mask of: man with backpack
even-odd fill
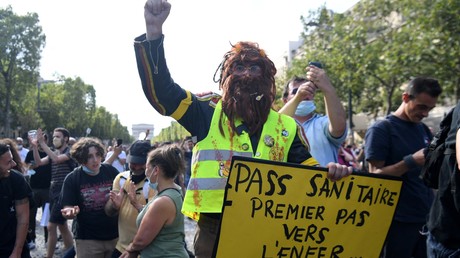
[[[419,177],[421,166],[424,162],[423,149],[428,146],[432,138],[432,134],[427,126],[421,122],[436,105],[437,100],[442,90],[437,80],[431,78],[419,77],[410,81],[402,95],[402,103],[396,111],[381,121],[377,122],[367,130],[365,138],[365,155],[369,165],[369,172],[401,177],[403,181],[399,201],[380,257],[402,258],[417,257],[426,257],[426,250],[425,239],[419,232],[425,224],[428,213],[433,200],[433,191],[425,185]]]
[[[451,116],[452,122],[446,126],[450,127],[444,142],[444,150],[443,155],[438,159],[442,160],[441,167],[435,171],[426,171],[434,173],[433,178],[437,183],[431,187],[438,189],[430,213],[427,225],[428,233],[427,246],[429,257],[460,257],[460,191],[458,188],[460,185],[460,146],[459,142],[460,138],[460,101],[455,107]]]

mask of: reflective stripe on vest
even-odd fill
[[[295,120],[290,117],[279,114],[272,109],[263,128],[255,154],[254,155],[250,137],[245,131],[241,135],[233,134],[226,115],[222,116],[222,126],[225,136],[222,135],[219,129],[220,119],[220,115],[222,111],[221,101],[219,101],[215,109],[212,119],[208,135],[194,146],[192,162],[192,171],[191,176],[185,196],[182,211],[184,214],[194,219],[199,219],[199,213],[221,213],[225,188],[231,164],[231,160],[233,156],[253,157],[267,160],[280,161],[287,161],[288,153],[297,131],[297,126]],[[242,124],[240,121],[235,121],[236,125]]]
[[[188,189],[186,190],[201,190],[199,189],[206,190],[216,190],[225,189],[226,184],[227,182],[227,178],[225,177],[222,177],[218,178],[191,178],[189,181]]]
[[[230,160],[232,156],[252,157],[252,153],[250,152],[241,152],[226,150],[218,149],[220,150],[201,150],[194,155],[193,157],[192,164],[197,162],[208,161],[210,160],[215,161],[216,157],[216,151],[219,151],[218,155],[221,156],[222,161],[223,160]]]

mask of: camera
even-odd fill
[[[122,139],[117,139],[117,147],[122,145],[123,141]]]

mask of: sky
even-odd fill
[[[133,46],[134,38],[146,32],[143,14],[145,1],[135,0],[81,0],[77,1],[59,0],[0,0],[0,8],[6,8],[9,4],[17,15],[24,15],[29,12],[37,13],[46,38],[46,44],[43,50],[40,66],[40,76],[46,80],[52,80],[62,76],[69,78],[80,77],[85,83],[93,86],[96,91],[96,105],[105,107],[111,114],[117,114],[122,124],[131,131],[132,124],[154,124],[154,135],[158,135],[162,128],[168,127],[173,119],[159,115],[150,105],[143,93],[137,69]],[[281,64],[284,56],[288,53],[289,41],[298,41],[302,32],[301,15],[307,16],[310,10],[316,10],[324,4],[335,12],[344,12],[355,4],[359,0],[288,0],[280,1],[258,0],[220,0],[184,1],[170,0],[172,6],[170,15],[163,25],[164,40],[166,58],[171,74],[175,82],[194,93],[209,91],[219,92],[217,84],[213,82],[213,75],[224,55],[230,48],[230,44],[239,41],[256,41],[276,64]]]

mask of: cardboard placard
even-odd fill
[[[378,257],[382,248],[398,202],[402,183],[401,179],[370,174],[353,174],[341,180],[333,182],[327,178],[327,170],[323,168],[309,167],[295,164],[266,161],[251,158],[235,157],[232,162],[231,171],[227,183],[219,238],[215,257],[249,257],[253,258],[280,257]]]

